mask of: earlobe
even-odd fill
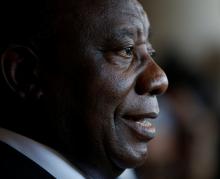
[[[25,98],[30,97],[34,97],[34,98],[38,97],[41,92],[39,85],[38,72],[38,65],[39,61],[37,57],[33,51],[29,48],[22,46],[15,46],[9,48],[4,51],[1,57],[1,70],[6,83],[8,86],[12,91],[17,93],[20,97]]]

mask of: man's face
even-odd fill
[[[156,95],[163,93],[166,89],[168,83],[165,74],[153,60],[151,56],[154,51],[151,46],[148,39],[149,33],[149,22],[140,4],[134,0],[123,1],[119,1],[113,5],[105,5],[104,11],[100,16],[96,14],[96,8],[102,8],[102,5],[95,7],[91,15],[88,20],[84,19],[84,23],[89,24],[92,28],[87,30],[91,30],[89,38],[83,40],[87,42],[81,51],[81,55],[73,55],[74,50],[71,45],[65,49],[65,55],[62,51],[58,52],[65,57],[68,65],[61,65],[63,70],[63,74],[55,80],[56,88],[60,89],[56,96],[56,103],[62,103],[63,110],[66,114],[62,116],[69,116],[68,130],[77,130],[78,134],[78,138],[82,140],[79,145],[90,147],[81,151],[88,152],[84,154],[97,161],[101,160],[111,162],[118,167],[123,169],[129,167],[134,167],[141,164],[145,161],[147,150],[147,143],[155,134],[155,129],[151,124],[151,120],[157,116],[159,111]],[[72,73],[64,70],[72,68],[70,64],[77,66]],[[67,58],[69,53],[75,59]],[[64,61],[64,57],[60,60]]]

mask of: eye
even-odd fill
[[[132,58],[134,55],[134,48],[132,47],[127,47],[117,52],[118,54],[119,55],[125,58]]]
[[[156,52],[153,48],[149,48],[147,49],[149,54],[152,58],[154,58],[156,57]]]

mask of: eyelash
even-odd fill
[[[127,47],[117,52],[119,55],[125,58],[133,58],[134,54],[134,48],[132,47]]]
[[[119,55],[127,59],[132,59],[134,56],[134,48],[132,45],[131,47],[127,47],[117,52],[118,54]],[[156,54],[156,52],[152,47],[148,48],[150,47],[147,48],[148,54],[152,57],[150,58],[155,58]]]
[[[149,54],[153,59],[156,55],[156,51],[152,48],[147,48]]]

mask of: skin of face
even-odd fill
[[[87,28],[79,30],[78,37],[71,35],[71,21],[74,22],[74,16],[65,15],[58,28],[60,34],[57,38],[58,43],[56,55],[56,65],[42,75],[44,79],[44,84],[43,91],[45,96],[45,106],[50,106],[51,118],[55,121],[56,135],[60,136],[61,140],[54,140],[57,146],[59,142],[66,146],[62,149],[67,156],[71,156],[72,162],[88,175],[95,178],[99,177],[108,178],[115,177],[121,173],[124,169],[139,166],[146,160],[147,154],[147,142],[154,137],[154,128],[153,131],[142,129],[147,127],[137,127],[137,122],[146,119],[153,119],[158,115],[159,109],[156,96],[165,92],[168,85],[167,77],[160,67],[156,63],[151,56],[154,51],[148,39],[150,26],[147,16],[140,4],[136,0],[116,1],[110,4],[110,1],[100,1],[96,0],[90,5],[88,0],[86,6],[81,6],[83,12],[88,12],[80,16],[81,23],[78,28],[87,26]]]

